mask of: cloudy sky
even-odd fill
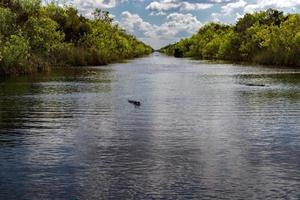
[[[300,0],[70,0],[79,10],[84,15],[89,16],[92,11],[96,8],[101,8],[109,11],[118,23],[129,32],[133,34],[140,39],[155,48],[158,48],[170,43],[174,43],[182,38],[191,36],[193,34],[204,24],[211,21],[218,21],[226,23],[234,23],[236,19],[242,16],[247,12],[252,12],[269,8],[276,8],[288,12],[300,12]]]

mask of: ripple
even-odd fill
[[[282,69],[258,66],[244,66],[228,64],[214,64],[185,59],[178,59],[160,55],[142,58],[123,64],[114,64],[107,67],[91,67],[92,75],[85,69],[56,70],[49,75],[30,78],[14,78],[0,82],[0,198],[7,199],[188,199],[300,199],[300,72],[296,69]],[[127,99],[139,99],[143,105],[138,108],[128,104]],[[248,87],[239,83],[264,83],[268,87]]]

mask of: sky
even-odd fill
[[[70,3],[77,7],[80,13],[87,17],[91,16],[91,12],[97,7],[110,12],[116,23],[117,23],[128,32],[134,35],[139,39],[157,49],[171,43],[174,43],[183,38],[189,37],[197,32],[199,28],[209,22],[218,22],[234,24],[238,18],[242,17],[245,13],[252,12],[274,8],[290,13],[300,13],[300,0],[69,0]]]

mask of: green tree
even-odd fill
[[[104,11],[98,8],[96,8],[92,14],[93,15],[95,20],[99,20],[105,23],[111,24],[113,20],[114,19],[110,17],[112,16],[110,16],[108,11]]]
[[[222,39],[217,57],[220,59],[229,60],[240,61],[241,59],[241,57],[239,49],[241,44],[241,40],[238,34],[232,30],[231,30],[222,37]]]
[[[58,30],[58,24],[54,21],[49,18],[45,18],[45,17],[40,18],[30,17],[25,26],[25,29],[30,42],[30,44],[33,50],[38,53],[49,55],[50,52],[58,45],[63,42],[64,38],[64,33]]]
[[[185,39],[175,44],[167,46],[161,49],[161,51],[170,55],[174,55],[175,51],[181,51],[183,56],[187,56],[196,57],[202,59],[222,59],[236,61],[242,61],[253,62],[263,64],[269,64],[295,66],[300,66],[300,42],[300,14],[288,14],[286,15],[280,11],[272,9],[268,9],[268,10],[260,12],[246,14],[238,20],[236,24],[231,26],[217,23],[209,23],[201,28],[200,28],[198,32],[190,38]]]
[[[53,2],[43,5],[40,0],[0,0],[0,75],[12,73],[29,73],[35,71],[46,69],[48,65],[99,65],[117,61],[122,59],[131,58],[151,53],[153,48],[139,41],[134,37],[112,23],[113,20],[107,11],[96,9],[94,13],[94,19],[87,18],[81,15],[76,8],[66,5],[62,6],[58,4],[62,1]]]
[[[10,35],[14,32],[16,31],[16,17],[15,13],[11,12],[12,11],[8,8],[6,8],[0,7],[0,39],[6,37]]]
[[[1,55],[0,64],[2,67],[2,73],[15,73],[18,71],[26,72],[28,66],[26,65],[28,64],[29,52],[30,49],[28,40],[20,33],[15,35],[11,35],[4,45],[0,45],[2,46],[2,50]]]

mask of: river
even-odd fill
[[[155,53],[149,56],[124,63],[98,67],[57,69],[49,73],[26,77],[0,79],[0,199],[189,199],[300,199],[300,70],[293,69],[245,65],[208,63],[209,62],[175,58]],[[128,103],[128,99],[139,100],[142,106],[138,107]]]

